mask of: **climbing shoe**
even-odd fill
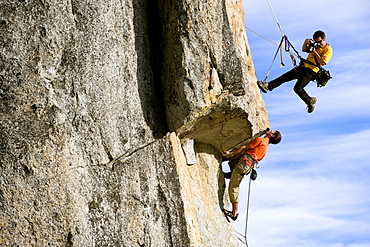
[[[317,102],[317,99],[315,97],[311,97],[310,99],[310,103],[308,104],[308,108],[307,112],[310,113],[312,113],[314,111],[316,102]]]
[[[230,218],[234,221],[237,219],[239,214],[238,214],[235,216],[234,217],[232,212],[225,209],[222,210],[225,215],[226,216]]]
[[[267,93],[269,91],[268,87],[268,83],[257,81],[257,84],[260,89],[263,93]]]

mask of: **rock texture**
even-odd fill
[[[0,246],[238,246],[232,226],[222,215],[221,208],[227,205],[224,180],[220,169],[221,153],[269,125],[263,100],[256,86],[253,66],[244,30],[242,0],[112,0],[104,1],[78,0],[0,0]]]

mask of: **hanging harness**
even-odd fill
[[[257,166],[258,162],[249,154],[248,153],[244,153],[242,157],[243,161],[243,168],[245,171],[247,167],[253,168],[257,168]],[[247,161],[248,159],[251,163],[250,165]]]
[[[315,80],[317,84],[317,87],[324,87],[332,77],[331,76],[329,71],[324,69],[318,62],[315,57],[315,63],[301,57],[299,53],[295,48],[286,35],[284,35],[281,39],[272,61],[269,69],[263,81],[264,84],[266,82],[271,70],[273,64],[276,58],[278,53],[282,50],[283,42],[285,51],[286,52],[290,53],[290,57],[292,61],[293,66],[295,69],[298,77],[299,70],[298,69],[299,66],[303,66],[303,63],[306,63],[315,66],[319,68],[319,70],[316,74],[313,80]],[[281,57],[280,65],[285,66]],[[298,65],[295,57],[299,58],[299,63]]]
[[[246,28],[251,31],[262,37],[272,43],[278,46],[270,66],[269,70],[268,70],[264,79],[262,82],[265,84],[269,75],[273,64],[280,50],[280,67],[285,66],[282,56],[282,46],[284,42],[285,53],[286,52],[290,53],[290,57],[293,65],[296,71],[298,76],[299,71],[298,71],[297,67],[302,65],[305,62],[309,64],[313,65],[319,68],[319,70],[316,74],[314,78],[317,83],[317,87],[322,87],[326,85],[328,81],[332,78],[329,71],[322,68],[316,60],[317,65],[305,59],[300,56],[298,51],[295,49],[293,45],[289,40],[282,28],[279,22],[271,4],[269,0],[267,1],[276,21],[277,25],[280,30],[282,37],[279,44],[277,44],[247,27]],[[298,66],[296,61],[295,57],[299,58],[299,63]]]
[[[304,59],[300,56],[298,52],[294,47],[292,43],[291,43],[286,35],[283,35],[281,39],[279,44],[272,61],[269,69],[267,72],[267,73],[263,82],[267,82],[266,81],[269,75],[273,64],[279,52],[281,53],[283,42],[284,44],[285,52],[286,52],[290,53],[290,57],[295,68],[297,67],[297,63],[295,57],[296,55],[300,60],[301,61],[306,59]],[[283,61],[282,56],[280,56],[280,66],[285,66],[284,62]],[[292,48],[295,54],[294,55],[290,48]]]
[[[316,74],[314,78],[315,81],[316,79],[317,87],[324,87],[332,77],[331,76],[329,70],[325,70],[320,64],[315,57],[315,60],[316,64],[306,59],[303,59],[302,62],[307,63],[311,65],[315,66],[319,68],[319,70]],[[323,53],[328,49],[328,45],[327,45],[324,50]],[[322,55],[321,53],[320,56]]]

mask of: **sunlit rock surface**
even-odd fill
[[[220,169],[221,153],[269,125],[264,103],[255,82],[256,78],[245,34],[242,0],[147,0],[101,1],[79,0],[64,1],[50,0],[9,0],[0,2],[0,237],[0,246],[238,246],[232,226],[223,215],[220,209],[229,204],[222,173]]]

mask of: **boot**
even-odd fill
[[[258,86],[263,93],[267,93],[269,91],[268,87],[268,83],[257,81]]]
[[[312,113],[314,111],[316,102],[317,102],[317,99],[315,97],[311,97],[310,99],[310,103],[308,105],[308,113]]]

